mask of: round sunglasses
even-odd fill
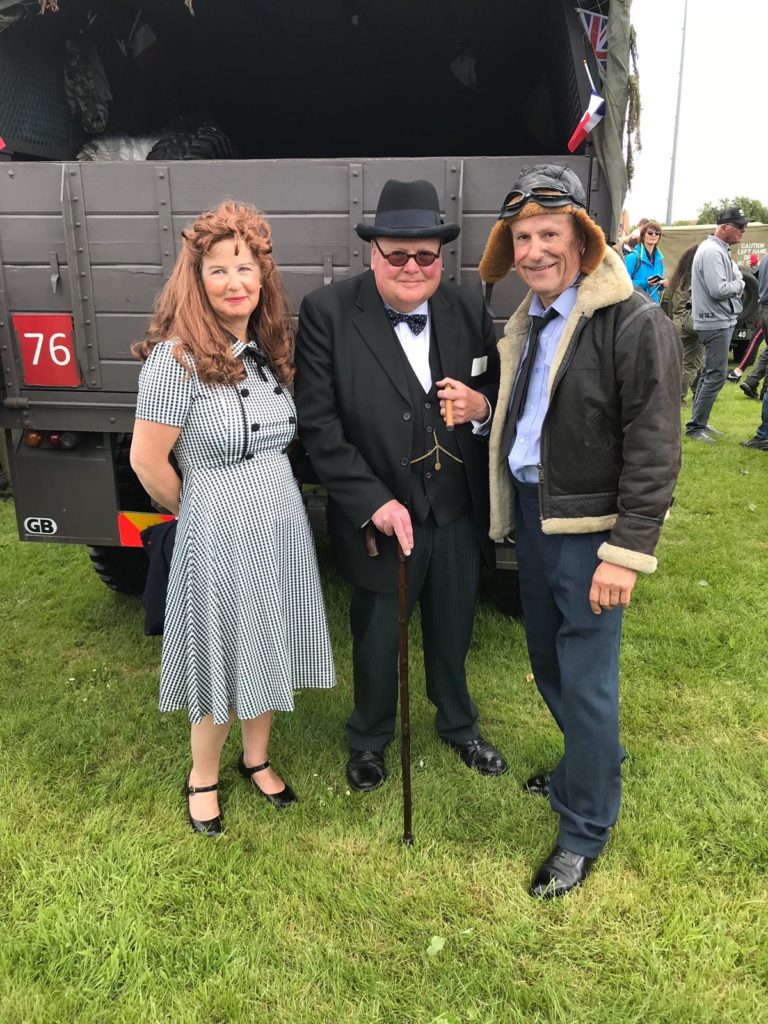
[[[395,250],[391,253],[387,253],[382,250],[377,240],[374,238],[374,244],[384,259],[391,265],[397,268],[401,268],[406,266],[410,259],[414,259],[417,265],[421,267],[430,267],[440,256],[440,248],[436,253],[428,250],[422,250],[412,253],[401,250]]]

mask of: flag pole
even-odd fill
[[[679,123],[683,78],[688,0],[685,0],[682,33],[679,76],[674,129],[669,184],[666,215],[666,224],[670,226],[672,219],[672,209],[674,190],[674,184]]]
[[[586,59],[584,59],[583,62],[584,68],[589,81],[592,92],[597,92],[591,75],[589,69]]]

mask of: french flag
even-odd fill
[[[605,101],[593,88],[587,109],[583,115],[569,141],[567,147],[570,153],[574,153],[586,140],[588,135],[600,122],[603,118],[605,109]]]

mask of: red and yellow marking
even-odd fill
[[[142,547],[140,533],[147,527],[176,518],[174,516],[166,514],[138,512],[118,512],[118,527],[121,546]]]

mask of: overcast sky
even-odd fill
[[[695,219],[703,203],[737,195],[753,197],[768,205],[768,79],[768,0],[688,0],[685,54],[672,214],[672,220]],[[632,0],[631,17],[637,33],[642,107],[642,152],[636,156],[635,178],[626,203],[632,225],[642,216],[658,218],[663,224],[666,218],[682,36],[684,0]]]

